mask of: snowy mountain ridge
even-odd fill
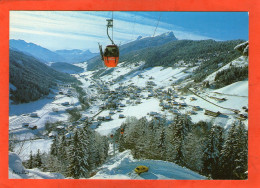
[[[94,56],[98,55],[97,53],[93,53],[88,50],[80,50],[76,49],[70,50],[59,50],[53,51],[36,44],[32,43],[29,43],[23,40],[19,40],[11,39],[9,42],[10,46],[10,50],[11,49],[22,52],[28,55],[32,56],[45,63],[52,62],[59,62],[74,63],[83,62],[94,57]]]

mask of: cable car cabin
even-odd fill
[[[103,58],[104,62],[107,67],[116,67],[118,63],[119,57],[119,50],[117,46],[118,45],[108,45],[105,50],[104,53]]]
[[[108,29],[111,28],[113,28],[113,17],[112,15],[112,19],[107,19],[107,35],[110,40],[112,44],[112,45],[107,45],[103,54],[102,47],[99,43],[99,45],[100,53],[101,57],[104,62],[105,66],[110,67],[116,67],[118,63],[119,57],[119,49],[117,45],[116,46],[113,40],[113,29],[112,32],[112,39],[109,35]]]

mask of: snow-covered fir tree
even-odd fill
[[[67,168],[69,163],[68,154],[68,143],[65,136],[66,135],[62,135],[58,140],[59,140],[58,148],[57,152],[58,150],[57,158],[59,162],[60,170],[58,171],[65,175],[67,175],[68,170]]]
[[[27,163],[27,167],[30,169],[32,169],[34,166],[34,159],[32,153],[32,151],[30,151],[29,161],[28,159]]]
[[[247,170],[247,155],[248,149],[247,142],[247,131],[242,123],[241,122],[239,123],[234,123],[231,127],[228,133],[228,135],[221,152],[221,161],[222,177],[220,178],[227,179],[245,179],[247,176],[246,172]]]
[[[70,147],[69,153],[70,163],[69,161],[68,174],[69,176],[77,179],[80,178],[87,178],[88,176],[88,164],[87,159],[88,161],[88,156],[86,156],[87,152],[85,147],[89,147],[81,140],[82,138],[82,134],[81,136],[78,129],[73,136],[72,144]]]
[[[158,159],[163,160],[167,159],[166,158],[165,154],[166,150],[166,139],[165,128],[163,124],[161,124],[161,126],[156,133],[158,134],[155,135],[156,143],[155,141],[156,147],[155,152],[156,150],[156,154],[158,157]]]
[[[42,161],[40,151],[38,148],[37,153],[35,159],[35,167],[40,168],[42,167]]]
[[[203,159],[203,172],[214,179],[218,178],[221,172],[220,171],[221,168],[220,163],[220,155],[223,145],[223,131],[224,131],[222,127],[214,125],[214,126],[211,127],[210,132],[206,141],[206,147],[204,151]]]
[[[176,151],[176,155],[174,159],[174,162],[182,166],[185,164],[184,159],[184,151],[183,153],[184,141],[186,134],[187,136],[187,131],[190,129],[189,124],[188,120],[187,122],[187,117],[177,116],[175,120],[176,121],[174,124],[174,134],[173,138],[174,142],[174,147]]]
[[[59,145],[58,141],[58,137],[55,137],[52,143],[50,151],[50,154],[54,156],[57,156],[58,152],[58,143]]]

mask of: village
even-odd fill
[[[219,92],[210,92],[202,88],[203,84],[196,84],[189,88],[185,88],[185,84],[176,82],[180,73],[188,75],[190,73],[185,69],[179,69],[176,75],[169,74],[166,81],[165,79],[160,83],[156,77],[149,74],[139,74],[120,81],[116,81],[120,74],[109,80],[108,75],[95,79],[92,77],[94,73],[83,73],[74,75],[78,80],[82,82],[82,87],[86,93],[85,99],[89,104],[89,108],[80,111],[80,104],[77,91],[69,84],[59,84],[58,89],[54,90],[51,94],[42,100],[46,102],[42,108],[28,113],[23,113],[19,115],[10,116],[10,123],[9,130],[10,140],[21,142],[42,139],[47,139],[49,141],[60,134],[65,134],[68,138],[72,136],[75,129],[80,128],[86,125],[103,135],[107,136],[113,134],[127,118],[132,116],[138,118],[146,117],[148,119],[154,119],[160,121],[161,118],[165,118],[171,121],[177,115],[184,114],[195,123],[202,120],[209,121],[227,128],[235,121],[241,120],[247,124],[248,111],[247,102],[247,97],[243,96],[236,96]],[[68,111],[77,109],[81,115],[74,121],[69,120]]]

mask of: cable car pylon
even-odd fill
[[[113,18],[111,19],[107,19],[107,35],[110,40],[112,44],[107,46],[106,47],[103,54],[102,47],[99,43],[99,45],[100,55],[102,60],[104,61],[105,66],[110,67],[116,67],[118,63],[119,57],[119,49],[117,45],[116,46],[113,40]],[[109,28],[112,28],[112,39],[109,35],[109,31],[108,33]]]

